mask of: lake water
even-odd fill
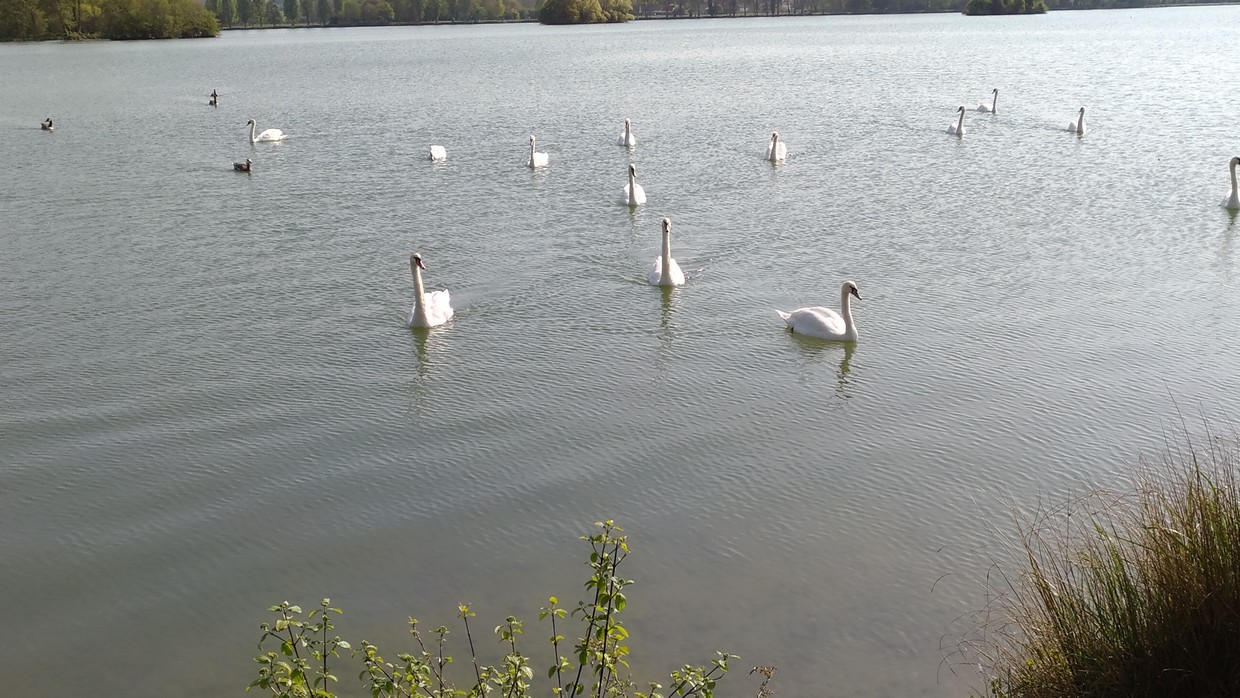
[[[606,27],[477,26],[230,32],[208,41],[0,45],[0,326],[0,585],[5,601],[0,683],[9,696],[241,696],[267,605],[286,599],[311,607],[326,595],[345,610],[339,633],[379,643],[390,656],[410,648],[404,618],[452,625],[457,601],[472,602],[491,661],[499,647],[484,636],[510,612],[527,620],[526,649],[542,667],[551,659],[536,612],[550,594],[574,601],[588,572],[579,536],[604,517],[624,524],[636,551],[628,564],[634,679],[646,682],[719,649],[742,654],[722,694],[752,696],[754,663],[781,667],[774,688],[783,696],[963,696],[978,680],[951,652],[987,601],[986,574],[1009,532],[1010,507],[1053,506],[1093,485],[1119,485],[1179,421],[1240,415],[1240,262],[1235,218],[1222,209],[1229,157],[1240,154],[1234,60],[1240,7],[1206,7],[984,19],[959,16],[833,17],[642,22]],[[844,278],[858,283],[856,348],[790,336],[773,309],[836,304]],[[431,332],[408,330],[410,252],[425,256],[429,288],[450,288],[457,317]],[[664,215],[673,219],[673,252],[691,280],[668,294],[644,283]],[[963,140],[945,134],[958,106],[984,102],[1000,87],[998,116],[968,112]],[[632,212],[617,202],[631,160],[650,202]],[[248,144],[248,118],[290,134],[280,144]],[[772,129],[789,145],[787,162],[773,166],[761,158]],[[552,158],[546,171],[526,169],[529,133]],[[631,153],[613,144],[627,115],[640,142]],[[340,664],[341,693],[358,696],[354,664]],[[1082,138],[1064,131],[1082,104],[1091,130]],[[445,164],[424,159],[432,142],[447,146]],[[254,174],[231,172],[247,156]]]

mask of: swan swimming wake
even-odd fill
[[[444,161],[447,156],[445,147],[440,145],[432,145],[429,149],[429,160],[433,162]]]
[[[785,143],[779,140],[779,133],[772,131],[771,138],[768,148],[766,159],[772,162],[775,162],[786,159],[787,148]]]
[[[977,112],[986,113],[997,114],[997,99],[999,91],[997,88],[992,89],[993,96],[992,105],[988,106],[983,103],[979,103],[976,109]]]
[[[1080,107],[1078,114],[1078,119],[1074,122],[1070,121],[1066,130],[1083,136],[1086,132],[1085,115],[1086,107]]]
[[[628,182],[622,189],[621,204],[632,207],[646,203],[646,196],[642,187],[636,183],[635,174],[635,165],[631,164],[629,166]]]
[[[817,338],[839,341],[857,341],[857,332],[851,315],[850,304],[850,295],[862,299],[853,281],[845,281],[841,288],[841,309],[842,315],[829,308],[819,306],[802,308],[790,312],[776,311],[787,324],[791,332]]]
[[[965,133],[965,128],[963,123],[965,112],[965,108],[962,104],[957,110],[960,115],[957,123],[948,126],[947,131],[948,135],[955,135],[961,138]]]
[[[648,274],[648,282],[652,285],[667,287],[684,285],[685,277],[679,265],[671,255],[670,237],[671,225],[670,219],[665,217],[662,221],[662,250],[660,256],[656,257]]]
[[[536,152],[536,140],[534,135],[530,135],[530,157],[527,166],[532,169],[547,166],[549,163],[549,155],[545,152]]]
[[[246,123],[250,128],[250,143],[253,144],[257,142],[271,142],[283,140],[287,136],[279,129],[267,129],[255,135],[256,127],[256,122],[253,118]]]
[[[407,319],[406,324],[412,327],[428,328],[444,324],[453,316],[449,293],[447,289],[425,293],[421,271],[426,268],[419,253],[414,253],[410,258],[410,265],[415,287],[415,300]]]
[[[1240,210],[1240,193],[1237,186],[1237,166],[1240,165],[1240,157],[1234,157],[1229,160],[1230,184],[1230,189],[1229,193],[1222,202],[1222,206],[1230,210]]]
[[[624,121],[624,129],[617,141],[617,145],[631,148],[636,146],[636,139],[632,132],[630,118],[626,117]]]

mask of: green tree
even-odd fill
[[[280,4],[276,2],[267,2],[264,11],[264,17],[269,25],[276,26],[285,24],[286,18]]]
[[[220,24],[231,27],[235,21],[236,9],[236,0],[217,0],[217,5],[216,16]]]
[[[30,40],[42,38],[47,33],[47,21],[36,0],[0,0],[0,38],[22,40]]]
[[[539,11],[539,19],[541,23],[554,25],[608,22],[607,17],[599,0],[546,0]]]
[[[326,26],[329,22],[331,15],[331,9],[330,0],[316,0],[315,4],[317,19],[322,25]]]
[[[249,26],[253,9],[253,0],[235,0],[236,4],[236,19],[244,26]]]
[[[295,23],[300,11],[300,4],[299,0],[284,0],[283,5],[284,18],[290,23]]]

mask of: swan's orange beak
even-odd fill
[[[420,258],[416,259],[415,260],[415,264],[420,268],[424,270],[428,269],[427,268],[426,266]]]

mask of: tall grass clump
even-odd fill
[[[996,698],[1144,698],[1240,696],[1240,492],[1236,469],[1240,462],[1240,441],[1209,436],[1202,447],[1186,436],[1170,444],[1157,462],[1145,461],[1134,492],[1118,495],[1097,492],[1074,504],[1073,511],[1020,521],[1022,575],[1006,577],[1007,593],[1000,603],[1003,617],[981,662],[990,680],[989,693]]]

